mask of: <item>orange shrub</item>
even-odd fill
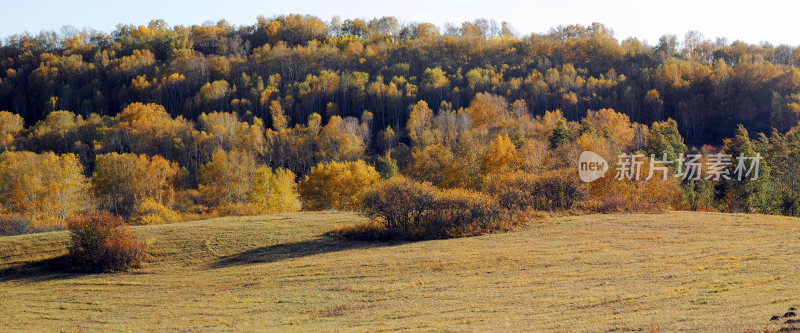
[[[146,249],[143,244],[136,241],[130,228],[121,217],[114,216],[106,212],[94,212],[80,217],[74,217],[68,221],[68,227],[71,233],[71,241],[69,247],[69,259],[75,269],[94,271],[121,271],[138,267],[147,257]]]

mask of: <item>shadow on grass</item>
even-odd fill
[[[78,272],[70,269],[68,264],[66,256],[59,256],[59,257],[48,259],[30,262],[6,268],[0,270],[0,282],[17,281],[39,282],[53,280],[66,279],[88,274],[83,272]]]
[[[398,245],[406,243],[398,241],[389,242],[373,241],[358,241],[343,239],[338,237],[323,235],[311,240],[279,244],[258,248],[219,258],[212,266],[212,268],[220,268],[232,266],[259,263],[270,263],[290,259],[316,255],[321,254],[356,249],[362,249]]]

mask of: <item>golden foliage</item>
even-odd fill
[[[180,221],[180,215],[176,212],[157,201],[152,198],[148,198],[143,202],[138,205],[131,215],[130,220],[130,224],[141,225],[150,225],[171,223]]]
[[[543,141],[536,139],[530,139],[525,141],[518,151],[521,167],[525,172],[537,172],[546,169],[545,163],[549,158],[551,152],[549,149],[549,145]]]
[[[505,98],[488,93],[478,93],[475,96],[467,110],[475,126],[479,126],[501,124],[509,119],[508,103]]]
[[[355,210],[360,207],[363,193],[381,181],[377,171],[362,160],[351,162],[330,162],[326,164],[321,163],[314,167],[299,185],[298,189],[303,202],[303,208],[307,210],[323,210],[327,209],[346,210]]]
[[[633,147],[636,132],[627,115],[616,112],[612,109],[601,109],[597,111],[588,111],[585,120],[589,122],[600,136],[608,137],[614,143],[626,150]]]
[[[363,158],[366,147],[366,142],[369,138],[369,130],[366,123],[359,124],[358,119],[352,117],[342,118],[334,115],[322,129],[316,139],[318,150],[316,153],[318,160],[322,161],[333,160],[354,160]]]
[[[174,185],[181,173],[177,163],[169,161],[158,155],[151,157],[144,155],[110,153],[97,156],[95,168],[92,179],[95,195],[101,207],[117,214],[127,216],[135,212],[141,204],[150,199],[159,204],[170,206],[174,196]]]
[[[199,189],[203,196],[205,202],[211,206],[222,206],[232,204],[244,203],[248,201],[248,194],[252,185],[252,179],[257,167],[254,157],[250,154],[246,152],[235,150],[228,152],[218,148],[212,155],[211,160],[201,167],[199,178]]]
[[[575,140],[575,144],[579,147],[581,151],[591,151],[601,156],[607,161],[615,161],[621,151],[618,146],[614,145],[609,138],[604,137],[589,133],[583,133]]]
[[[284,129],[288,126],[288,120],[279,102],[277,101],[272,101],[269,106],[270,112],[272,119],[272,127],[274,130],[279,132]]]
[[[145,153],[149,155],[161,155],[170,160],[183,162],[186,158],[186,150],[197,134],[192,124],[180,116],[174,119],[169,115],[163,106],[156,104],[131,103],[116,117],[113,130],[104,137],[102,147],[104,152],[115,152],[126,151],[138,154]]]
[[[260,167],[255,172],[252,183],[252,187],[247,194],[250,202],[258,206],[266,213],[295,212],[301,209],[300,201],[295,182],[295,174],[288,170],[282,169],[273,170],[268,167]]]
[[[71,154],[59,155],[51,153],[37,154],[29,152],[5,152],[0,155],[0,212],[18,214],[30,219],[44,227],[51,224],[57,224],[66,219],[90,208],[89,184],[83,173],[83,168],[75,155]]]
[[[262,153],[265,143],[263,123],[260,119],[255,118],[252,124],[239,120],[237,113],[219,112],[213,112],[211,113],[202,113],[198,119],[202,132],[201,136],[205,151],[209,154],[219,148],[226,150],[236,149],[246,151],[255,154]]]
[[[505,135],[498,135],[495,139],[491,141],[489,149],[483,155],[481,167],[481,173],[485,176],[489,175],[509,172],[518,169],[520,165],[520,158],[516,148],[509,137]]]
[[[453,153],[450,148],[437,143],[437,144],[421,147],[413,147],[411,162],[403,171],[410,177],[418,181],[429,182],[438,187],[446,188],[465,187],[471,184],[470,176],[467,169],[456,157]]]
[[[409,136],[416,146],[424,146],[432,144],[438,140],[429,129],[431,125],[431,121],[433,117],[433,112],[425,101],[419,100],[413,107],[409,116],[406,126]]]
[[[5,111],[0,111],[0,150],[13,150],[16,136],[24,127],[24,121],[22,117],[18,115]]]

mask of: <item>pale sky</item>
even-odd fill
[[[738,39],[751,43],[766,41],[775,44],[800,45],[800,34],[794,22],[797,18],[800,2],[784,0],[738,1],[663,0],[659,1],[626,0],[594,1],[583,0],[539,1],[494,0],[488,1],[453,0],[439,1],[408,0],[398,1],[317,0],[313,1],[288,0],[280,1],[224,0],[209,1],[165,0],[114,1],[106,0],[72,1],[0,0],[0,34],[2,38],[27,31],[35,34],[42,30],[59,30],[64,24],[79,28],[90,27],[106,32],[112,31],[118,23],[145,25],[152,19],[164,19],[168,25],[190,25],[223,19],[234,25],[252,25],[258,15],[269,16],[295,13],[315,15],[326,21],[337,15],[343,18],[370,18],[384,16],[396,16],[403,22],[431,22],[442,27],[445,22],[459,23],[477,18],[494,19],[499,22],[508,21],[523,35],[533,32],[542,33],[557,25],[602,23],[613,30],[619,40],[632,36],[648,41],[653,46],[662,34],[677,34],[681,41],[688,30],[698,30],[707,38],[725,37],[732,41]]]

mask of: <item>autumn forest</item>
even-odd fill
[[[483,19],[440,27],[429,23],[402,24],[394,17],[322,20],[313,16],[289,15],[258,19],[253,25],[233,26],[224,21],[179,27],[157,19],[144,26],[120,25],[110,33],[66,27],[60,31],[8,36],[0,45],[0,111],[0,190],[1,235],[60,229],[68,219],[97,211],[123,218],[127,224],[157,224],[215,216],[330,209],[360,211],[381,223],[379,238],[443,238],[511,228],[525,218],[525,212],[547,210],[602,212],[625,211],[695,210],[800,215],[800,127],[800,47],[707,39],[695,31],[680,37],[666,34],[652,45],[636,39],[617,40],[612,29],[601,24],[560,26],[542,34],[519,35],[511,25]],[[739,182],[706,178],[695,179],[614,180],[613,175],[585,185],[575,175],[576,156],[588,149],[613,162],[621,152],[665,156],[674,161],[690,153],[759,154],[764,157],[760,179]],[[363,227],[338,231],[343,235],[368,234]]]

